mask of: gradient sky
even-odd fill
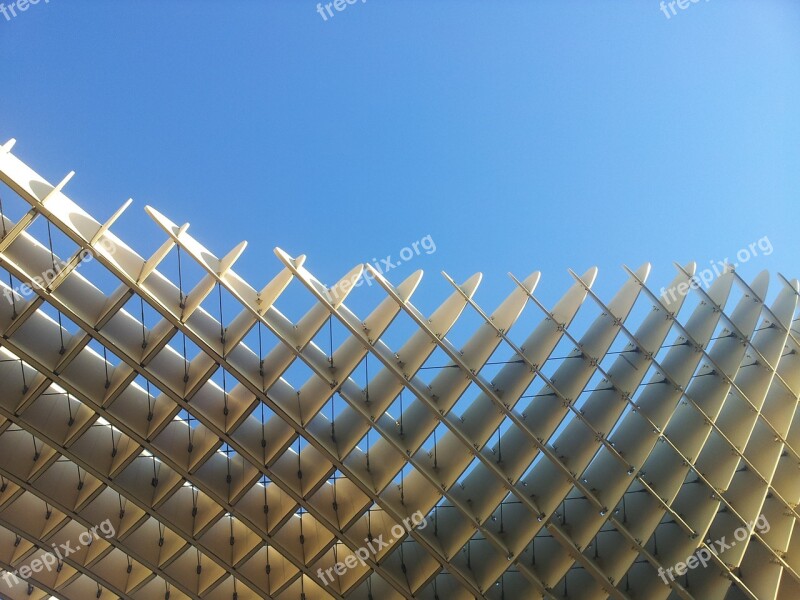
[[[325,22],[311,0],[209,1],[43,0],[9,21],[0,16],[0,139],[17,138],[16,154],[53,182],[76,170],[65,193],[102,221],[130,196],[136,201],[113,230],[146,256],[164,240],[142,209],[151,204],[178,223],[191,221],[191,233],[221,257],[243,239],[250,245],[235,269],[259,289],[281,269],[271,250],[278,245],[293,255],[308,254],[307,267],[329,285],[360,262],[392,255],[430,234],[437,252],[420,255],[386,275],[397,284],[419,267],[427,272],[415,301],[429,312],[451,291],[440,270],[462,281],[478,270],[485,274],[476,300],[489,311],[514,288],[507,271],[521,278],[538,269],[544,273],[537,294],[550,306],[572,282],[567,271],[599,266],[597,288],[605,299],[626,279],[621,266],[653,262],[652,287],[659,288],[674,277],[673,261],[716,262],[767,236],[774,252],[752,258],[740,271],[749,279],[763,268],[799,277],[797,224],[800,156],[800,2],[715,0],[693,4],[668,20],[655,0],[505,2],[392,0],[358,2]],[[362,287],[353,306],[371,306],[376,296]]]

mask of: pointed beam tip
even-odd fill
[[[277,246],[273,248],[273,252],[278,259],[285,264],[290,264],[294,268],[299,268],[304,260],[302,262],[298,262],[298,258],[293,257],[281,248]]]

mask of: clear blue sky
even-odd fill
[[[430,234],[437,248],[388,273],[396,284],[419,267],[427,272],[419,292],[419,305],[429,311],[450,291],[439,270],[463,280],[477,270],[485,274],[477,299],[489,311],[514,287],[505,273],[544,272],[538,294],[551,305],[571,282],[566,270],[599,266],[598,288],[605,298],[626,279],[621,266],[653,262],[652,286],[659,288],[674,276],[673,262],[721,260],[767,235],[775,251],[754,258],[740,269],[749,278],[764,268],[800,277],[798,232],[800,156],[800,2],[704,0],[667,19],[656,0],[508,2],[389,0],[360,1],[324,21],[311,0],[157,1],[43,0],[9,21],[0,16],[0,139],[18,138],[15,153],[53,181],[76,169],[66,193],[103,221],[129,196],[136,202],[114,230],[145,255],[164,239],[142,210],[149,203],[178,223],[191,221],[190,232],[220,256],[244,239],[251,243],[236,269],[259,288],[280,270],[272,247],[309,255],[307,266],[329,284],[360,262],[397,254],[404,247]]]

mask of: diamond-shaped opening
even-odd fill
[[[685,299],[681,308],[677,316],[680,317],[680,321],[685,324],[696,309],[700,304],[703,299],[701,295],[690,289],[689,289],[685,296]]]
[[[217,450],[218,453],[232,460],[234,459],[237,453],[227,442],[223,442]]]
[[[149,392],[151,399],[161,395],[160,389],[154,384],[141,375],[137,375],[131,385],[138,387],[141,391],[141,396],[146,399],[146,396]]]
[[[362,395],[365,395],[368,381],[372,381],[376,376],[385,367],[371,352],[366,354],[364,358],[359,363],[350,375],[350,377],[362,390]]]
[[[177,289],[175,293],[175,302],[177,303],[181,292],[185,297],[207,273],[185,250],[179,250],[177,246],[173,245],[169,252],[159,264],[156,270],[171,282]]]
[[[397,395],[391,405],[386,409],[385,414],[394,421],[399,423],[401,415],[407,408],[414,397],[410,392],[404,390],[399,394]]]
[[[723,318],[721,318],[717,324],[706,349],[709,350],[717,343],[721,340],[733,337],[738,335],[733,328],[733,327],[728,321]],[[707,362],[707,359],[703,358],[702,362]],[[750,332],[742,332],[746,335]]]
[[[91,338],[87,346],[108,363],[109,376],[114,367],[115,367],[121,363],[121,359],[118,357],[110,350],[104,346],[94,338]]]
[[[272,308],[282,314],[294,324],[297,324],[301,319],[318,301],[311,291],[301,282],[294,278],[275,302]]]
[[[464,415],[475,400],[482,392],[480,388],[475,383],[471,383],[465,391],[456,402],[451,409],[450,412],[463,419]]]
[[[615,339],[612,345],[599,362],[599,366],[605,371],[613,375],[612,370],[613,366],[620,361],[630,363],[637,353],[638,346],[633,343],[626,335],[620,334]]]
[[[512,427],[516,428],[517,426],[508,417],[504,417],[499,426],[494,431],[489,438],[487,442],[487,447],[497,458],[499,460],[502,454],[503,443],[503,439],[505,435]]]
[[[138,388],[139,392],[136,396],[141,402],[139,410],[146,414],[150,411],[152,411],[156,403],[156,398],[161,395],[161,391],[153,384],[148,382],[145,378],[140,375],[138,375],[131,384],[134,388]]]
[[[123,306],[122,311],[131,316],[139,325],[144,324],[147,333],[162,320],[162,316],[147,302],[138,294],[133,294],[129,300]]]
[[[446,435],[449,429],[440,421],[428,437],[421,446],[421,449],[427,452],[433,461],[435,453],[435,449],[438,453],[439,446]]]
[[[447,332],[446,337],[453,345],[456,349],[461,349],[476,332],[482,326],[487,326],[483,317],[471,305],[467,305],[461,313],[449,332]]]
[[[362,274],[360,278],[350,281],[352,285],[345,295],[345,291],[342,287],[330,291],[331,299],[338,302],[345,296],[343,305],[354,314],[359,315],[363,318],[370,313],[383,301],[387,298],[386,291],[372,279]],[[328,288],[338,284],[351,269],[349,268],[345,271],[339,269],[333,277],[328,278],[325,282]]]
[[[337,393],[332,395],[330,399],[325,404],[320,411],[320,412],[329,422],[334,421],[348,408],[347,402]]]
[[[214,383],[221,393],[229,393],[239,384],[236,378],[225,369],[219,365],[208,379]]]
[[[464,483],[477,466],[482,462],[476,457],[471,460],[467,466],[457,479],[455,485],[459,485],[463,487]],[[447,501],[443,498],[441,502],[447,503],[450,501]]]
[[[80,400],[60,386],[52,382],[51,385],[40,395],[43,397],[47,397],[53,401],[69,403],[72,408],[73,415],[83,404]]]
[[[178,331],[172,338],[167,345],[180,356],[184,357],[189,364],[201,353],[201,349],[187,336],[182,332]],[[189,366],[188,363],[186,366],[187,370]]]
[[[536,470],[538,464],[539,464],[544,460],[549,460],[543,452],[538,452],[531,463],[525,471],[520,479],[520,483],[523,487],[527,487],[530,478],[534,470]]]
[[[570,410],[565,416],[558,425],[551,435],[549,439],[553,442],[555,442],[573,420],[577,418]]]
[[[409,463],[404,463],[401,469],[397,472],[390,485],[394,485],[399,491],[403,485],[406,478],[410,476],[417,469]]]
[[[379,433],[371,429],[370,429],[369,433],[364,436],[358,443],[355,447],[365,455],[375,444],[381,437]]]
[[[292,386],[296,390],[300,390],[305,383],[312,377],[320,377],[301,357],[296,357],[282,375],[282,378]]]
[[[575,344],[565,336],[563,335],[543,365],[540,365],[540,371],[551,380],[559,367],[567,360],[578,360],[571,357],[575,354],[576,348]]]
[[[626,318],[623,324],[628,331],[635,335],[638,329],[654,310],[654,302],[643,290],[637,298],[633,307]],[[624,342],[628,342],[627,337]]]
[[[612,387],[609,381],[599,371],[595,371],[592,375],[584,388],[580,393],[573,403],[576,409],[582,408],[593,391],[604,390]]]
[[[418,373],[418,378],[428,385],[445,369],[462,370],[460,366],[446,353],[441,348],[437,347],[421,367]]]
[[[572,321],[568,323],[568,331],[572,337],[580,341],[599,316],[602,314],[602,310],[594,299],[587,295]],[[604,298],[603,302],[608,302]]]
[[[39,215],[25,230],[26,234],[34,238],[50,252],[52,243],[53,259],[58,266],[60,259],[65,261],[78,251],[78,246],[57,227]]]
[[[14,314],[18,314],[26,305],[34,299],[34,292],[23,282],[6,270],[2,270],[3,276],[2,287],[4,300],[13,307]]]
[[[69,275],[68,279],[73,278],[82,278],[86,280],[96,288],[103,292],[106,297],[110,296],[117,290],[120,285],[120,280],[100,263],[94,255],[90,253],[84,252],[80,261],[73,272]],[[62,257],[66,260],[67,257]]]
[[[0,218],[0,236],[4,236],[24,214],[30,210],[31,206],[16,193],[4,183],[0,181],[0,204],[2,204],[2,209],[0,209],[0,215],[5,218]]]
[[[37,309],[48,317],[55,323],[59,324],[63,331],[65,345],[70,336],[74,335],[80,331],[80,328],[65,315],[49,304],[45,302]]]
[[[632,413],[634,407],[627,403],[620,417],[611,429],[606,436],[606,438],[613,442],[616,433],[621,426],[624,420],[628,418]]]
[[[479,374],[482,378],[491,383],[493,383],[498,374],[510,364],[515,364],[524,365],[527,370],[527,363],[520,357],[503,341],[502,341],[483,365],[480,366]],[[504,401],[509,401],[504,398]]]
[[[246,346],[257,358],[259,362],[264,359],[271,350],[278,345],[283,343],[259,320],[247,333],[244,337],[240,345]]]
[[[329,362],[333,353],[346,341],[353,337],[351,333],[341,322],[336,316],[329,316],[319,330],[312,339],[312,343],[316,345],[326,356]]]
[[[633,402],[638,404],[640,396],[648,387],[655,386],[664,385],[662,382],[664,378],[663,372],[657,367],[651,363],[648,367],[647,371],[641,383],[632,396]]]
[[[278,418],[275,414],[266,404],[263,400],[259,400],[259,401],[254,408],[251,413],[259,422],[263,423],[267,423],[270,419],[274,418]]]
[[[663,343],[654,357],[656,362],[660,364],[664,361],[670,350],[675,347],[686,343],[686,339],[683,334],[681,329],[677,326],[673,325]]]
[[[308,441],[305,437],[297,435],[294,441],[289,447],[287,451],[292,453],[296,456],[298,451],[302,452],[303,449],[309,445]]]
[[[400,352],[402,348],[410,338],[411,336],[420,331],[419,326],[402,309],[400,311],[380,339],[392,352]]]

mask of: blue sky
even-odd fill
[[[245,239],[250,245],[235,269],[259,289],[281,269],[272,247],[307,256],[309,269],[330,284],[360,262],[388,256],[429,235],[437,246],[387,274],[396,284],[418,268],[426,271],[416,301],[429,312],[451,291],[440,270],[462,281],[478,270],[485,274],[476,300],[490,311],[513,289],[509,270],[521,278],[538,269],[543,273],[537,294],[550,306],[572,283],[567,271],[599,266],[597,288],[606,300],[626,278],[621,266],[653,262],[652,285],[660,288],[674,276],[672,261],[719,261],[767,235],[774,252],[752,258],[740,271],[750,278],[763,269],[799,276],[797,226],[800,161],[800,4],[788,1],[701,0],[667,20],[656,0],[519,2],[369,0],[351,5],[325,22],[308,0],[223,2],[44,0],[8,21],[0,16],[0,139],[18,138],[15,153],[53,181],[77,170],[65,192],[102,221],[130,196],[136,202],[113,230],[145,255],[164,240],[142,209],[150,203],[176,222],[191,221],[191,233],[220,256]],[[364,314],[379,296],[363,287],[351,301]]]

